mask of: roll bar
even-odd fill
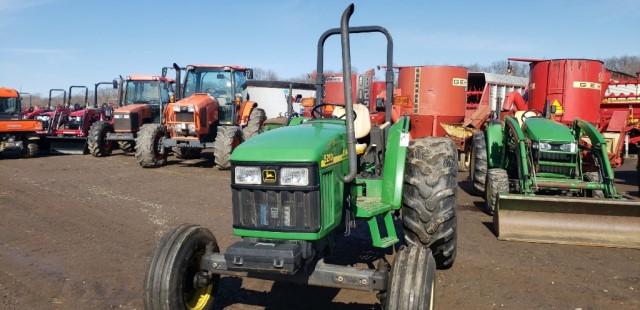
[[[108,82],[98,82],[94,84],[94,108],[97,108],[98,106],[98,89],[100,85],[106,85],[111,84],[113,89],[118,89],[121,82],[120,82],[116,79],[112,80],[114,81]],[[120,104],[120,100],[118,100],[118,104]]]
[[[84,103],[86,108],[88,104],[88,88],[87,86],[83,86],[73,85],[69,87],[68,98],[67,104],[71,104],[72,95],[72,91],[75,87],[76,88],[84,89],[85,93],[84,98]]]
[[[380,26],[366,26],[350,27],[349,22],[354,10],[354,4],[350,4],[344,11],[341,17],[340,28],[335,28],[325,31],[320,37],[318,41],[318,52],[316,78],[316,103],[320,104],[323,98],[324,86],[324,45],[327,39],[333,35],[340,34],[341,39],[342,57],[342,64],[346,115],[345,116],[347,140],[347,146],[349,165],[349,171],[347,175],[343,177],[343,182],[347,183],[353,181],[357,172],[357,162],[355,146],[356,142],[354,129],[352,89],[351,78],[350,33],[369,33],[376,32],[381,33],[387,38],[387,55],[385,79],[386,88],[385,105],[385,122],[391,122],[391,114],[393,98],[393,83],[394,79],[393,64],[393,40],[388,30]],[[385,129],[386,135],[389,129]]]
[[[49,93],[48,104],[48,108],[51,108],[52,94],[54,92],[63,92],[63,106],[66,105],[66,99],[67,91],[64,89],[50,89]]]

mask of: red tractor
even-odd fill
[[[88,139],[88,149],[93,156],[100,157],[110,155],[115,144],[125,152],[134,152],[136,139],[140,128],[146,124],[160,124],[161,112],[166,105],[171,101],[171,96],[173,80],[163,76],[143,75],[132,75],[120,81],[118,107],[108,110],[112,117],[109,121],[98,121],[91,126]],[[118,81],[113,81],[113,87],[118,89]],[[99,85],[107,82],[96,83],[96,92]],[[97,105],[97,95],[94,99],[94,104]]]
[[[178,158],[198,158],[203,149],[213,148],[216,166],[220,169],[230,168],[229,158],[232,151],[238,144],[258,133],[266,118],[264,110],[258,108],[255,102],[243,99],[244,86],[247,79],[252,79],[253,70],[241,66],[223,65],[190,65],[183,69],[174,63],[176,75],[176,93],[180,100],[166,104],[159,123],[143,125],[136,139],[136,158],[141,167],[158,167],[166,164],[169,152],[173,151]],[[186,71],[184,82],[180,84],[182,71]]]

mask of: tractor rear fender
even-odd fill
[[[490,122],[486,127],[486,131],[487,159],[488,168],[503,168],[504,164],[503,160],[504,156],[504,139],[503,128],[500,122]]]
[[[248,122],[253,108],[257,107],[257,103],[253,101],[247,101],[240,103],[237,116],[238,116],[237,124],[241,126],[245,126]]]
[[[580,141],[581,136],[586,134],[589,138],[591,143],[591,151],[593,155],[598,162],[601,176],[602,176],[602,181],[605,185],[604,193],[606,197],[615,197],[617,194],[614,184],[614,176],[609,159],[605,140],[601,133],[589,122],[577,118],[573,123],[573,127],[576,141]]]
[[[383,170],[382,195],[382,203],[391,205],[395,209],[400,209],[402,205],[402,197],[407,149],[410,141],[409,132],[409,128],[410,122],[408,117],[404,116],[399,119],[389,130],[386,146]]]

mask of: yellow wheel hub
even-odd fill
[[[196,289],[191,298],[187,303],[187,309],[192,310],[204,310],[210,303],[213,298],[212,294],[213,284],[206,286],[207,287]]]

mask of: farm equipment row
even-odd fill
[[[469,169],[472,188],[486,200],[486,212],[493,215],[493,229],[500,240],[640,248],[640,203],[624,199],[615,189],[612,167],[621,164],[621,144],[638,143],[637,88],[635,95],[604,91],[611,85],[634,85],[635,80],[613,81],[600,61],[581,59],[509,59],[530,62],[530,79],[497,74],[470,72],[462,66],[394,66],[392,35],[382,26],[349,26],[355,6],[351,5],[341,14],[340,27],[327,30],[318,39],[314,97],[294,95],[294,83],[288,83],[285,114],[272,117],[256,102],[249,89],[261,85],[251,82],[253,70],[237,65],[196,65],[163,67],[161,75],[135,75],[95,84],[93,105],[88,104],[88,87],[80,86],[50,90],[48,107],[23,109],[18,91],[0,88],[0,151],[33,156],[41,149],[64,153],[89,153],[96,157],[110,156],[116,146],[134,156],[140,167],[164,167],[171,152],[179,159],[199,158],[203,150],[211,148],[217,168],[230,170],[234,236],[242,238],[221,253],[213,233],[202,226],[183,224],[165,234],[154,251],[145,280],[145,308],[150,309],[209,309],[222,276],[247,277],[376,292],[385,309],[433,309],[436,269],[448,269],[455,262],[457,233],[456,204],[458,170]],[[350,36],[362,33],[382,33],[387,43],[384,81],[375,81],[374,69],[358,76],[351,71]],[[324,75],[324,45],[331,36],[341,37],[342,73]],[[351,257],[340,250],[351,246],[358,226],[366,228],[370,257]],[[98,104],[98,87],[108,84],[119,92],[116,104]],[[63,93],[61,105],[54,105],[54,93]],[[71,95],[81,89],[84,96]],[[172,69],[176,78],[166,76]]]

